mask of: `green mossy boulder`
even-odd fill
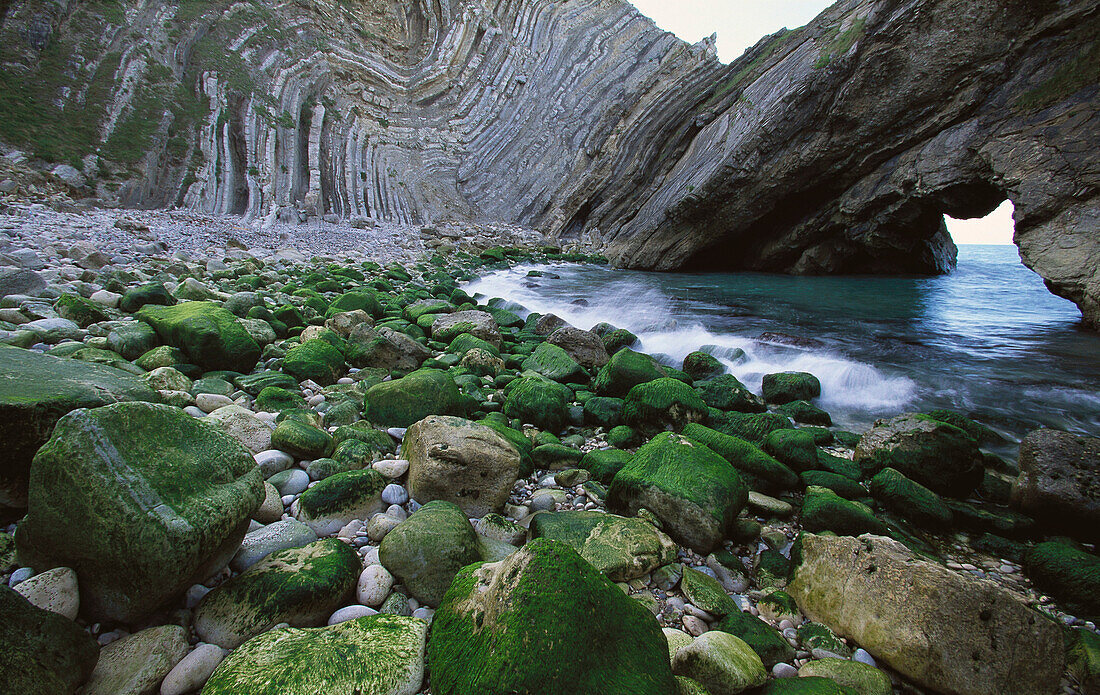
[[[466,402],[450,374],[439,370],[426,368],[411,373],[401,378],[373,385],[367,391],[365,399],[366,405],[365,416],[373,423],[389,427],[407,427],[430,415],[465,415]]]
[[[220,585],[206,595],[195,609],[193,627],[201,640],[231,650],[280,623],[287,623],[295,627],[312,627],[324,624],[331,613],[346,603],[355,588],[362,567],[359,557],[352,547],[337,539],[325,538],[298,548],[291,548],[271,553],[239,575]]]
[[[1065,639],[1067,647],[1067,666],[1069,672],[1086,693],[1095,692],[1100,685],[1100,636],[1084,628],[1074,628],[1065,632]]]
[[[614,477],[632,458],[634,454],[617,449],[602,450],[596,449],[585,453],[580,462],[580,467],[588,471],[592,478],[608,486]]]
[[[762,392],[764,400],[771,404],[784,404],[800,400],[809,400],[821,396],[821,386],[819,381],[814,375],[804,372],[784,372],[764,375],[762,382]]]
[[[722,457],[706,447],[674,433],[662,433],[640,448],[628,464],[615,476],[609,489],[608,504],[611,509],[635,514],[642,508],[648,509],[662,521],[666,530],[674,539],[701,552],[708,552],[721,542],[727,530],[747,502],[748,490],[734,468]]]
[[[669,537],[644,520],[591,511],[563,511],[559,512],[541,512],[532,517],[530,528],[531,538],[545,538],[567,543],[594,567],[614,581],[628,581],[645,575],[675,560],[677,547]]]
[[[874,515],[865,505],[847,500],[827,488],[809,487],[806,492],[801,510],[802,527],[808,531],[831,531],[839,535],[857,536],[864,533],[871,533],[879,535],[888,535],[888,530],[885,524]]]
[[[795,656],[795,650],[777,630],[759,618],[748,613],[740,611],[733,611],[712,625],[713,629],[732,634],[747,643],[760,658],[766,668],[770,668],[780,662],[791,663]]]
[[[845,659],[827,658],[809,662],[799,670],[800,680],[804,678],[825,678],[857,695],[892,695],[894,690],[891,680],[883,671],[864,663]]]
[[[763,399],[749,391],[737,378],[729,373],[694,383],[694,388],[707,405],[720,410],[750,413],[763,413],[767,409]]]
[[[523,423],[531,424],[541,429],[552,432],[560,432],[569,421],[569,389],[543,378],[527,376],[516,380],[509,384],[503,410],[507,417],[520,419]]]
[[[697,351],[689,354],[683,359],[682,371],[694,380],[701,381],[715,378],[726,373],[727,369],[717,358],[705,352]]]
[[[763,412],[757,413],[727,412],[711,408],[709,426],[727,435],[738,437],[761,447],[769,434],[774,431],[791,428],[791,421],[781,414]]]
[[[562,348],[549,342],[542,342],[522,364],[522,369],[537,373],[549,379],[562,383],[568,383],[587,382],[589,377],[585,369]]]
[[[287,628],[270,631],[249,640],[227,657],[214,672],[201,691],[202,695],[413,695],[421,690],[424,676],[424,659],[428,626],[426,622],[415,618],[389,615],[374,615],[319,628]]]
[[[106,366],[50,356],[19,348],[0,346],[0,440],[6,444],[4,462],[0,464],[0,508],[25,508],[27,479],[33,456],[47,440],[60,416],[78,408],[93,408],[121,401],[158,401],[158,395],[138,378]]]
[[[721,618],[740,610],[738,606],[734,601],[725,591],[720,583],[712,577],[689,567],[685,567],[681,581],[681,589],[693,605],[709,613],[717,618]]]
[[[90,676],[98,660],[100,649],[95,640],[83,629],[74,622],[56,613],[38,608],[5,584],[0,583],[0,681],[4,692],[21,695],[67,695],[75,692]]]
[[[777,408],[778,412],[790,418],[797,423],[827,427],[832,425],[832,420],[829,413],[804,400],[799,400],[781,405]]]
[[[819,649],[824,650],[848,659],[852,653],[850,648],[836,636],[834,632],[826,625],[814,622],[805,622],[797,628],[798,639],[808,650]]]
[[[213,303],[204,301],[193,301],[171,306],[146,306],[136,313],[137,318],[151,325],[163,343],[180,348],[188,357],[190,361],[206,370],[227,370],[245,373],[250,372],[260,357],[260,347],[231,312]]]
[[[463,333],[455,337],[448,346],[449,351],[459,356],[463,356],[469,351],[473,349],[481,349],[496,357],[500,357],[500,351],[498,347],[487,341],[476,337],[468,333]]]
[[[376,294],[372,291],[364,290],[358,290],[345,293],[333,300],[326,313],[326,317],[330,317],[336,314],[359,310],[363,310],[375,318],[383,316],[383,309]]]
[[[818,453],[817,446],[812,433],[804,430],[794,429],[781,429],[770,432],[766,437],[763,446],[764,450],[794,470],[800,473],[818,468]]]
[[[278,387],[266,387],[256,396],[255,406],[258,411],[275,412],[297,409],[307,409],[308,405],[300,392]]]
[[[303,492],[295,503],[293,509],[296,518],[312,528],[320,536],[334,534],[353,519],[369,519],[373,514],[383,511],[386,505],[381,501],[381,493],[388,481],[379,473],[371,468],[338,473],[325,478]]]
[[[653,615],[598,572],[567,544],[538,538],[500,563],[470,566],[459,572],[434,618],[428,652],[433,694],[440,695],[510,695],[514,693],[539,693],[543,695],[669,695],[675,688],[668,657],[667,643]]]
[[[120,300],[119,307],[124,313],[135,313],[146,305],[165,306],[175,305],[178,301],[167,290],[162,283],[150,283],[129,289],[125,292]]]
[[[672,657],[673,670],[678,676],[687,677],[703,686],[710,695],[735,695],[763,684],[767,679],[767,673],[761,660],[748,644],[731,634],[713,629],[696,638],[688,645],[676,650]]]
[[[107,347],[124,358],[132,361],[140,358],[149,351],[157,347],[158,339],[156,332],[146,323],[139,321],[131,321],[119,325],[110,331],[107,336]],[[172,366],[170,365],[156,365],[160,366]]]
[[[616,448],[621,449],[631,448],[640,444],[644,441],[637,431],[630,427],[625,425],[620,425],[612,428],[608,433],[607,440],[609,445]]]
[[[76,410],[59,421],[49,441],[38,452],[31,467],[28,516],[20,525],[16,537],[19,556],[39,571],[58,566],[73,567],[80,579],[82,611],[91,618],[133,623],[145,617],[169,599],[226,564],[240,544],[252,515],[266,496],[261,475],[250,452],[225,433],[171,406],[142,403],[120,403],[90,410]],[[57,533],[64,528],[80,529],[80,533]]]
[[[691,423],[682,430],[683,436],[702,444],[719,454],[740,472],[745,474],[748,480],[762,483],[765,489],[785,490],[795,487],[799,482],[798,477],[792,470],[764,452],[756,446],[742,439],[730,436],[699,424]]]
[[[86,328],[92,324],[108,320],[110,316],[103,306],[75,294],[65,294],[57,299],[55,306],[58,316],[75,322],[82,328]]]
[[[272,370],[268,370],[253,374],[239,376],[233,381],[240,389],[253,396],[257,396],[264,389],[270,387],[276,387],[299,392],[298,380],[288,374]]]
[[[806,471],[799,476],[804,486],[816,486],[829,489],[846,499],[854,500],[866,498],[869,493],[862,485],[848,477],[827,471]]]
[[[829,678],[813,676],[785,678],[770,680],[753,695],[862,695],[857,691],[843,686]]]
[[[314,459],[328,456],[333,451],[333,444],[332,437],[322,429],[291,418],[287,418],[279,422],[271,436],[272,447],[286,452],[298,458],[305,459]]]
[[[412,595],[419,601],[432,607],[439,606],[453,579],[460,569],[481,559],[477,535],[464,512],[454,503],[442,501],[433,501],[427,503],[386,535],[379,546],[379,557],[383,566],[401,580]]]
[[[1100,557],[1086,552],[1061,541],[1048,541],[1036,545],[1024,553],[1024,571],[1040,590],[1048,593],[1071,609],[1090,619],[1100,618]]]
[[[945,409],[938,409],[927,412],[927,416],[939,421],[956,427],[962,430],[980,445],[992,443],[1002,439],[993,429],[957,412]]]
[[[307,341],[289,350],[283,360],[283,370],[299,381],[311,380],[322,386],[331,385],[343,375],[345,366],[344,358],[341,352],[324,340],[315,338]]]
[[[584,420],[586,424],[605,428],[609,430],[622,424],[624,403],[623,399],[606,397],[591,397],[583,404]]]
[[[630,390],[636,386],[665,376],[665,370],[657,364],[653,358],[647,355],[629,350],[620,350],[611,356],[610,361],[599,370],[593,382],[593,388],[598,395],[624,398]]]
[[[639,384],[630,389],[624,401],[623,417],[625,424],[643,431],[681,430],[686,424],[706,421],[708,414],[707,406],[691,387],[673,378],[664,377]]]
[[[161,367],[175,367],[186,363],[187,359],[180,349],[170,346],[161,346],[153,348],[142,354],[134,360],[134,364],[144,370],[149,371]],[[136,322],[136,325],[140,325],[151,331],[147,324]]]
[[[935,529],[947,529],[953,520],[953,513],[938,495],[927,488],[913,481],[892,468],[885,468],[871,479],[869,485],[871,495],[890,510],[919,525]]]
[[[624,329],[614,329],[601,336],[606,352],[612,356],[622,349],[631,347],[637,344],[638,340],[637,336],[628,330]]]
[[[888,420],[879,420],[860,440],[855,450],[854,459],[866,472],[873,474],[886,467],[894,468],[911,479],[940,494],[963,499],[982,482],[984,471],[982,455],[976,442],[963,430],[924,415],[905,414]]]

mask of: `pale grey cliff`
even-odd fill
[[[1100,324],[1100,159],[1097,155],[1100,8],[1087,0],[841,0],[806,27],[765,38],[737,62],[722,66],[708,41],[693,47],[658,29],[624,0],[271,0],[150,2],[146,0],[13,0],[0,3],[0,142],[29,149],[45,159],[79,165],[98,197],[141,207],[185,206],[262,220],[320,213],[422,223],[477,221],[516,223],[601,247],[620,265],[644,268],[746,269],[802,273],[869,272],[941,272],[953,266],[955,252],[941,215],[980,216],[1008,197],[1016,204],[1018,244],[1024,261],[1044,276],[1052,290],[1077,302],[1089,323]]]

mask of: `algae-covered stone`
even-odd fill
[[[159,687],[164,678],[187,653],[189,648],[186,630],[178,625],[163,625],[145,629],[111,643],[102,649],[99,660],[87,684],[82,691],[82,695],[145,695],[158,692]]]
[[[817,446],[812,433],[802,429],[780,429],[771,432],[765,437],[763,449],[798,473],[818,468],[819,462]]]
[[[16,536],[20,556],[35,568],[72,567],[80,578],[82,610],[91,617],[129,623],[139,620],[196,581],[205,578],[228,562],[244,535],[251,515],[264,499],[263,481],[252,455],[228,435],[174,407],[142,403],[121,403],[90,410],[76,410],[58,422],[52,437],[35,456],[30,478],[29,511]],[[64,528],[81,530],[80,534],[57,532]]]
[[[843,686],[829,678],[814,676],[779,678],[768,681],[763,687],[753,693],[755,695],[860,695],[856,691]]]
[[[344,358],[340,351],[324,340],[313,338],[289,350],[283,360],[283,370],[300,381],[311,380],[323,386],[331,385],[344,374]]]
[[[771,432],[782,429],[787,429],[791,427],[791,423],[789,419],[781,414],[764,412],[756,413],[728,412],[712,410],[710,414],[710,421],[709,426],[725,434],[741,438],[760,446]]]
[[[631,453],[616,449],[604,450],[595,449],[586,453],[580,462],[580,467],[588,471],[594,479],[606,485],[611,483],[614,477],[633,457]]]
[[[431,415],[464,415],[465,403],[451,375],[443,371],[432,369],[421,369],[402,378],[373,385],[366,392],[366,417],[380,426],[407,427]]]
[[[756,616],[738,610],[730,613],[713,625],[713,629],[729,633],[744,641],[761,659],[765,667],[770,669],[774,664],[782,662],[788,663],[795,658],[795,650],[774,628]]]
[[[0,507],[22,508],[26,507],[26,487],[31,461],[37,451],[48,439],[58,419],[76,408],[93,408],[121,401],[158,401],[158,395],[138,378],[108,367],[45,355],[38,352],[0,345],[0,439],[5,445],[5,454],[0,467]]]
[[[497,323],[491,314],[478,310],[468,310],[448,314],[438,315],[431,324],[431,335],[436,340],[447,343],[459,335],[467,333],[486,341],[499,348],[501,344],[501,337]]]
[[[756,446],[742,439],[727,435],[697,423],[690,423],[682,431],[683,436],[706,446],[722,456],[735,468],[748,476],[750,480],[759,481],[767,488],[778,489],[787,489],[795,487],[798,482],[798,477],[792,470],[767,454]]]
[[[22,695],[55,695],[74,693],[81,684],[87,680],[96,665],[100,650],[95,640],[74,622],[60,615],[36,607],[4,583],[0,583],[0,683],[6,692]]]
[[[593,388],[600,396],[625,397],[633,387],[665,376],[665,372],[650,356],[630,350],[620,350],[613,354],[609,362],[600,369],[593,382]]]
[[[130,321],[117,326],[107,334],[107,347],[128,360],[137,360],[149,351],[157,347],[158,340],[156,332],[146,323],[139,321]],[[156,365],[160,366],[171,366],[169,365]]]
[[[409,460],[408,488],[413,497],[421,503],[435,500],[454,502],[469,516],[479,518],[490,512],[501,512],[520,473],[521,459],[519,450],[493,428],[460,418],[432,415],[414,424],[406,432],[402,445],[402,458]]]
[[[361,310],[376,318],[382,316],[383,309],[376,293],[365,288],[345,293],[333,300],[326,315],[331,316],[341,313]]]
[[[524,370],[532,371],[552,380],[564,383],[568,382],[575,383],[588,381],[588,375],[584,368],[562,348],[549,342],[543,342],[535,350],[521,365]]]
[[[550,432],[560,432],[569,420],[568,401],[568,388],[545,379],[536,377],[523,377],[510,384],[503,408],[504,415],[515,418]]]
[[[675,560],[677,547],[669,537],[644,520],[591,511],[538,512],[531,520],[530,530],[532,538],[546,538],[567,543],[594,567],[614,581],[628,581],[645,575],[654,570]]]
[[[821,393],[821,386],[819,381],[814,375],[803,372],[784,372],[764,375],[762,383],[762,394],[766,402],[776,404],[784,404],[800,400],[808,400],[819,397]]]
[[[271,446],[291,454],[299,458],[314,459],[326,456],[332,452],[333,444],[331,435],[321,429],[299,421],[287,418],[278,424],[271,436]]]
[[[421,690],[424,674],[424,660],[428,624],[417,618],[388,615],[373,615],[325,627],[303,629],[288,628],[271,631],[250,639],[225,659],[204,686],[202,695],[350,695],[414,695]]]
[[[1068,607],[1091,617],[1100,617],[1100,557],[1074,547],[1070,544],[1058,541],[1049,541],[1035,545],[1024,553],[1025,572],[1038,588],[1049,593]]]
[[[803,527],[809,531],[821,531],[826,530],[843,535],[859,535],[865,533],[876,533],[882,535],[887,533],[887,526],[880,520],[864,505],[847,500],[826,488],[810,487],[806,491],[801,511]]]
[[[720,583],[712,577],[697,570],[685,567],[681,583],[681,588],[690,601],[696,606],[716,617],[720,618],[740,610],[736,603],[725,591]]]
[[[935,528],[945,528],[949,526],[953,518],[952,512],[938,495],[927,488],[911,480],[892,468],[887,467],[875,475],[870,481],[869,488],[872,496],[881,501],[887,508],[920,525]]]
[[[123,294],[118,307],[127,314],[136,312],[146,305],[152,305],[167,306],[176,304],[177,300],[170,294],[162,283],[150,283],[129,289]]]
[[[1095,691],[1100,685],[1100,636],[1084,628],[1074,628],[1066,634],[1067,652],[1067,670],[1086,691],[1090,693]]]
[[[462,510],[452,502],[432,501],[422,507],[384,537],[379,548],[379,557],[383,566],[402,581],[415,598],[432,607],[439,605],[452,581],[461,568],[480,559],[477,534]]]
[[[836,658],[828,658],[806,663],[799,671],[799,677],[820,677],[827,678],[841,686],[849,688],[859,695],[890,695],[894,692],[891,680],[884,672],[865,663]]]
[[[801,423],[809,425],[828,427],[832,425],[832,419],[828,412],[804,400],[796,400],[782,405],[777,408],[778,412],[790,418],[797,423]]]
[[[151,325],[164,343],[180,348],[193,363],[207,370],[227,370],[246,373],[252,370],[260,356],[260,347],[231,312],[211,302],[196,301],[183,303],[173,306],[145,306],[135,315],[141,320]]]
[[[324,624],[333,611],[345,604],[355,588],[362,567],[358,555],[350,546],[337,539],[322,539],[301,547],[282,550],[268,555],[240,575],[229,580],[206,595],[195,610],[194,628],[201,639],[231,650],[252,637],[284,622],[297,627],[310,627]]]
[[[622,414],[624,403],[623,399],[606,397],[591,397],[583,405],[585,423],[610,429],[622,424]]]
[[[955,497],[965,497],[981,483],[983,476],[982,456],[975,441],[961,429],[923,415],[906,414],[887,420],[879,420],[860,440],[855,450],[854,459],[865,471],[876,472],[886,467],[892,467],[913,480],[940,494]]]
[[[678,675],[691,678],[704,686],[711,695],[734,695],[763,684],[767,679],[767,673],[761,660],[748,644],[731,634],[720,631],[709,631],[698,637],[689,645],[677,650],[672,660],[673,671]]]
[[[230,565],[233,570],[241,573],[271,553],[291,548],[298,548],[318,540],[317,534],[306,525],[294,519],[283,519],[257,529],[247,534],[232,559]]]
[[[922,686],[940,692],[973,693],[977,695],[1018,695],[1054,692],[1064,669],[1064,648],[1060,627],[994,582],[953,571],[937,563],[920,560],[902,544],[891,539],[869,535],[854,537],[802,534],[800,558],[788,590],[808,616],[833,628],[838,634],[853,639],[876,658]]]
[[[625,398],[623,417],[625,423],[637,429],[652,431],[668,429],[679,432],[687,424],[705,421],[707,417],[707,406],[692,388],[680,381],[672,378],[663,377],[632,387]]]
[[[308,405],[300,393],[282,388],[269,386],[260,391],[255,400],[255,406],[258,411],[277,412],[294,409],[307,409]]]
[[[748,490],[732,466],[723,458],[706,447],[681,436],[663,432],[643,446],[613,479],[608,496],[609,507],[616,510],[626,510],[634,514],[644,507],[659,517],[672,538],[701,552],[707,552],[720,543],[733,520],[747,502]]]
[[[688,354],[684,359],[682,365],[682,371],[689,375],[693,380],[709,380],[727,373],[727,367],[715,357],[705,352],[697,351]]]
[[[537,538],[502,562],[467,567],[459,573],[434,617],[428,652],[433,694],[442,695],[504,695],[524,692],[545,695],[668,695],[675,688],[668,657],[668,646],[657,622],[648,610],[625,594],[564,543]]]
[[[337,473],[322,480],[302,493],[295,504],[295,517],[313,529],[318,535],[323,536],[334,533],[354,519],[367,519],[386,508],[380,494],[388,482],[381,474],[371,468]]]
[[[766,406],[762,398],[752,393],[735,376],[728,374],[723,375],[695,383],[694,387],[706,404],[711,407],[722,410],[750,413],[761,413],[766,411]]]

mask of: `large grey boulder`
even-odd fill
[[[1077,435],[1050,429],[1040,429],[1029,433],[1021,443],[1019,458],[1020,473],[1012,488],[1012,502],[1015,507],[1059,531],[1091,541],[1100,540],[1100,438]]]
[[[802,534],[801,563],[796,566],[787,589],[807,616],[832,628],[838,635],[853,639],[876,658],[908,678],[933,691],[963,695],[1038,695],[1056,692],[1066,660],[1060,626],[994,582],[957,573],[937,563],[919,559],[901,543],[885,537],[869,535],[854,537]]]
[[[570,326],[562,326],[556,330],[547,338],[547,342],[562,348],[573,359],[584,367],[591,369],[604,366],[610,359],[601,337],[592,332],[583,330]]]
[[[862,436],[856,447],[853,458],[868,476],[888,467],[896,469],[909,478],[942,495],[964,498],[981,483],[983,475],[982,455],[976,442],[961,429],[923,414],[908,413],[889,419],[877,420],[871,430]]]

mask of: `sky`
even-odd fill
[[[831,0],[675,0],[632,0],[633,4],[660,27],[691,43],[717,32],[718,58],[727,63],[735,59],[765,36],[784,28],[792,29],[805,25],[831,4]],[[948,229],[957,244],[1012,244],[1013,227],[1011,203],[1007,202],[987,217],[979,220],[955,220],[947,217]]]

